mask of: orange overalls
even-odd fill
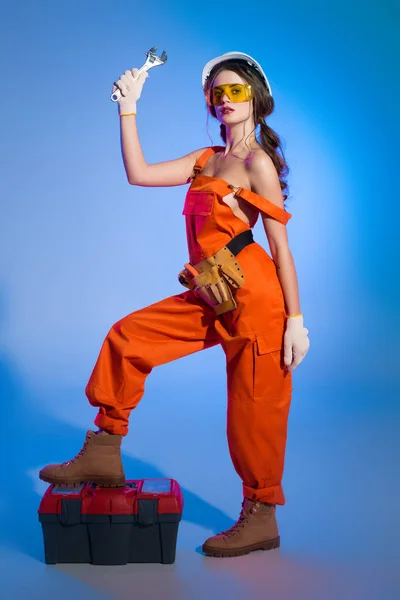
[[[103,343],[97,362],[86,388],[86,394],[91,404],[100,408],[94,424],[112,433],[126,435],[130,412],[137,406],[144,392],[145,379],[154,367],[218,344],[222,345],[226,358],[228,403],[227,412],[227,433],[229,449],[233,464],[243,483],[243,496],[258,501],[283,505],[285,501],[281,483],[283,474],[288,418],[292,389],[292,374],[283,367],[282,349],[286,318],[283,294],[273,260],[261,246],[254,242],[242,249],[237,258],[244,274],[244,285],[235,291],[236,309],[220,316],[191,290],[172,296],[130,314],[114,324]],[[210,155],[222,147],[207,148],[195,165],[195,175],[187,192],[183,213],[185,214],[190,262],[194,264],[218,251],[235,236],[249,228],[222,199],[233,191],[226,181],[200,173]],[[266,214],[285,224],[291,216],[288,212],[249,190],[240,188],[236,194]]]

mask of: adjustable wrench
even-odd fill
[[[135,80],[139,77],[142,72],[147,71],[151,68],[156,66],[163,65],[167,59],[167,55],[165,49],[159,58],[155,53],[158,47],[152,47],[149,51],[145,53],[147,57],[145,62],[141,68],[140,68],[135,76]],[[118,87],[116,90],[112,92],[110,98],[113,102],[117,102],[121,97],[121,92]]]

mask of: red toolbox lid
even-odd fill
[[[63,501],[70,500],[80,501],[80,515],[139,515],[139,505],[143,505],[143,501],[150,500],[156,501],[157,515],[181,514],[183,510],[183,496],[178,482],[172,479],[162,478],[157,479],[127,480],[123,487],[101,487],[89,482],[84,483],[76,487],[50,485],[43,497],[38,510],[39,514],[61,514]]]

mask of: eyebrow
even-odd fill
[[[242,85],[241,82],[237,82],[235,83],[221,84],[217,86],[213,86],[213,89],[221,87],[227,85],[233,86],[236,85]]]

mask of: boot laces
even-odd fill
[[[229,538],[233,536],[245,526],[248,520],[249,515],[253,514],[255,511],[252,505],[246,514],[244,507],[245,499],[242,503],[242,507],[240,515],[238,521],[231,527],[227,530],[222,533],[224,537]]]
[[[63,463],[62,462],[62,466],[66,466],[71,464],[75,462],[83,455],[85,451],[89,440],[86,437],[84,444],[82,448],[75,457],[74,457],[70,460]]]

